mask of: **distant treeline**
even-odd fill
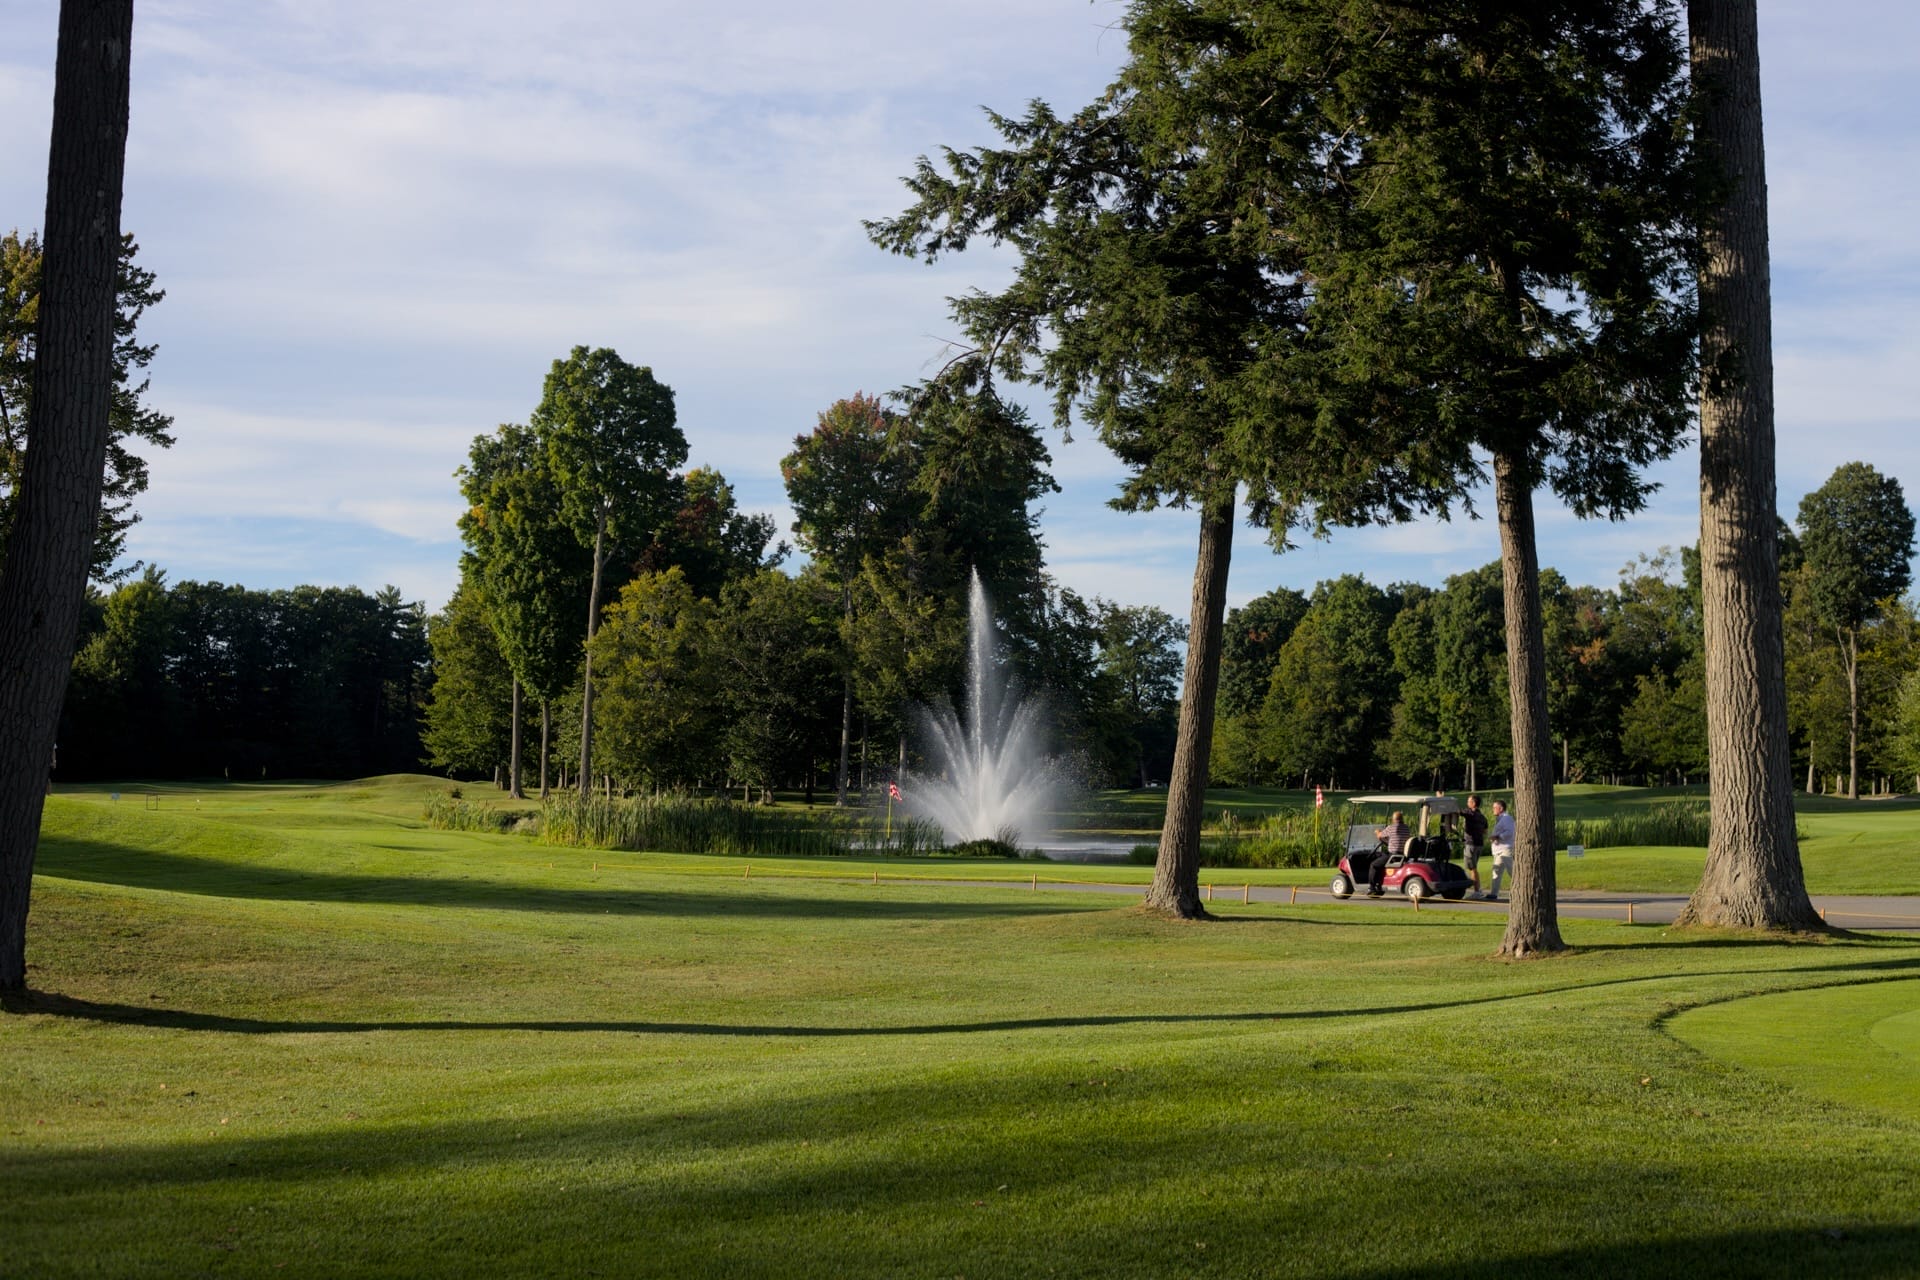
[[[1281,587],[1230,613],[1227,624],[1212,771],[1218,784],[1357,787],[1400,781],[1457,788],[1507,785],[1511,763],[1502,578],[1498,562],[1448,578],[1439,589],[1419,584],[1377,586],[1355,575],[1320,583],[1309,595]],[[1691,547],[1636,560],[1611,588],[1572,585],[1550,568],[1541,573],[1548,667],[1549,714],[1562,782],[1686,783],[1706,778],[1707,752],[1699,570]],[[1783,558],[1790,725],[1799,784],[1816,791],[1845,791],[1849,766],[1849,657],[1858,658],[1860,791],[1903,789],[1920,771],[1920,636],[1912,597],[1879,600],[1845,646],[1815,605],[1816,574],[1787,530]]]
[[[431,621],[396,592],[307,587],[272,592],[198,581],[172,584],[154,571],[96,598],[77,657],[60,739],[59,778],[356,776],[428,766],[490,781],[507,763],[512,681],[483,614],[466,586]],[[1310,594],[1279,587],[1229,614],[1212,774],[1220,785],[1504,785],[1510,767],[1501,579],[1494,563],[1431,586],[1377,586],[1356,574],[1320,583]],[[622,786],[830,787],[843,710],[839,673],[864,656],[883,674],[890,649],[844,623],[837,585],[819,573],[746,572],[703,600],[678,572],[639,575],[612,605],[598,642],[609,771]],[[1691,549],[1638,559],[1611,588],[1574,585],[1544,570],[1550,709],[1563,781],[1682,782],[1705,777],[1706,747],[1698,572]],[[1120,607],[1053,588],[1017,617],[1011,661],[1020,677],[1048,693],[1061,748],[1079,753],[1090,785],[1119,785],[1166,777],[1180,633],[1158,610]],[[1782,576],[1796,782],[1815,791],[1842,791],[1849,758],[1849,659],[1858,662],[1861,791],[1901,788],[1920,770],[1920,628],[1912,598],[1882,600],[1844,649],[1815,609],[1813,572],[1790,537]],[[896,765],[903,721],[855,703],[853,783],[882,787]],[[550,779],[562,781],[577,750],[578,673],[554,706]],[[946,662],[961,642],[953,606],[938,622]],[[533,710],[524,750],[537,780],[541,732]]]
[[[172,584],[152,571],[94,601],[79,644],[63,717],[56,776],[61,779],[228,776],[237,780],[284,777],[348,777],[419,768],[422,703],[429,676],[424,610],[389,587],[371,596],[356,588],[301,587],[271,591],[192,581]]]

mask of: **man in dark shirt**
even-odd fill
[[[1369,896],[1382,896],[1384,892],[1383,881],[1390,858],[1402,852],[1411,834],[1410,828],[1405,824],[1403,811],[1394,811],[1388,826],[1374,830],[1376,838],[1384,842],[1384,851],[1376,853],[1370,873]]]
[[[1481,883],[1477,868],[1478,859],[1484,850],[1488,825],[1477,795],[1469,795],[1464,820],[1462,859],[1467,873],[1472,882],[1472,897],[1481,897]]]

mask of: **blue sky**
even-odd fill
[[[833,399],[912,383],[939,363],[948,295],[1003,279],[1006,262],[970,251],[932,269],[872,249],[859,222],[903,207],[901,177],[920,153],[992,140],[980,107],[1016,111],[1033,97],[1074,108],[1104,86],[1126,52],[1112,0],[967,0],[946,7],[875,0],[723,0],[708,6],[561,0],[540,4],[141,0],[135,19],[133,107],[124,219],[168,295],[142,329],[160,344],[149,400],[176,417],[178,444],[159,456],[128,549],[173,576],[261,585],[390,583],[437,608],[456,580],[458,494],[452,477],[474,435],[529,414],[548,364],[576,344],[613,347],[673,387],[693,463],[720,467],[747,506],[788,520],[777,460]],[[1787,514],[1841,462],[1862,458],[1920,490],[1920,322],[1919,5],[1768,0],[1761,10],[1772,213],[1781,506]],[[1121,471],[1088,432],[1065,444],[1049,431],[1059,483],[1042,519],[1054,573],[1080,591],[1187,615],[1196,520],[1186,512],[1127,517],[1104,508]],[[1275,557],[1250,530],[1236,549],[1231,601],[1356,570],[1377,581],[1440,579],[1498,556],[1491,520],[1347,532]],[[0,9],[0,225],[34,228],[41,220],[57,5],[43,0]],[[1647,513],[1622,524],[1579,522],[1543,498],[1540,556],[1577,582],[1608,583],[1633,555],[1696,539],[1696,458],[1690,451],[1657,470],[1664,487]]]

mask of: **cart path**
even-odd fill
[[[1564,917],[1607,919],[1652,925],[1670,925],[1688,902],[1689,894],[1676,892],[1627,893],[1591,890],[1568,890],[1557,895],[1558,913]],[[1855,930],[1920,932],[1920,898],[1892,896],[1816,895],[1812,903],[1834,927]],[[1323,904],[1337,901],[1324,886],[1229,885],[1218,880],[1201,888],[1203,901],[1222,906],[1245,902]],[[1019,890],[1089,892],[1141,897],[1146,886],[1108,883],[1091,883],[1030,877],[1022,880],[986,880],[955,882]],[[1508,903],[1428,898],[1421,901],[1418,910],[1505,914]],[[1362,894],[1347,900],[1353,906],[1373,910],[1415,910],[1412,901],[1394,893],[1375,900]]]

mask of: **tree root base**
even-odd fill
[[[1751,923],[1741,920],[1707,920],[1684,910],[1669,928],[1700,935],[1714,935],[1758,941],[1813,943],[1853,937],[1852,932],[1816,919],[1812,922],[1782,923]]]
[[[1516,960],[1535,960],[1570,955],[1574,951],[1558,936],[1557,931],[1550,936],[1526,939],[1504,939],[1494,954],[1496,958]]]
[[[1148,902],[1142,902],[1138,909],[1140,913],[1157,919],[1181,923],[1216,921],[1220,918],[1207,911],[1203,905],[1195,904],[1190,911],[1177,906],[1163,906]]]

